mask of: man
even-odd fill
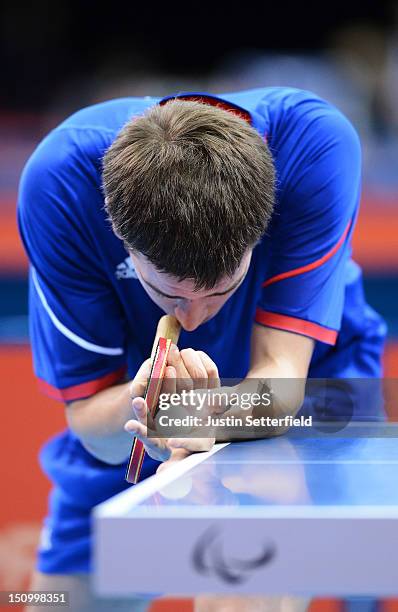
[[[83,583],[90,568],[89,514],[93,506],[129,486],[123,480],[133,432],[143,440],[149,453],[144,461],[143,478],[155,472],[161,461],[179,459],[190,452],[207,448],[211,441],[147,439],[142,381],[148,374],[148,357],[158,320],[164,312],[174,314],[183,328],[178,346],[171,353],[166,374],[168,382],[178,390],[179,380],[204,379],[209,387],[218,386],[220,377],[301,379],[295,393],[282,403],[284,413],[296,414],[302,403],[306,377],[378,377],[385,325],[364,300],[360,269],[351,259],[350,243],[358,210],[361,165],[359,140],[352,126],[338,110],[309,92],[283,88],[267,88],[224,95],[182,94],[161,100],[148,97],[115,100],[84,109],[66,120],[43,140],[29,161],[21,179],[18,214],[21,235],[30,261],[30,320],[34,365],[42,390],[65,403],[69,429],[49,441],[41,453],[42,466],[54,484],[40,548],[35,586]]]

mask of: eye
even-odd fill
[[[172,300],[175,298],[168,296],[167,296],[156,290],[153,291],[158,295],[158,296],[163,298],[164,299]]]

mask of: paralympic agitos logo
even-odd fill
[[[238,584],[243,582],[248,579],[252,572],[267,565],[275,558],[276,550],[273,544],[264,544],[258,555],[250,559],[240,559],[233,557],[226,558],[222,544],[222,535],[221,528],[214,524],[206,530],[200,537],[194,547],[192,555],[192,562],[195,569],[202,574],[215,574],[223,581],[230,584]]]

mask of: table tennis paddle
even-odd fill
[[[172,342],[177,344],[180,331],[180,326],[176,318],[171,315],[165,315],[159,321],[151,355],[152,363],[150,374],[144,396],[150,413],[154,418],[165,371],[169,350]],[[125,477],[126,481],[135,484],[138,482],[145,454],[144,446],[141,440],[135,437],[130,456]]]

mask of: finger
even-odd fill
[[[143,424],[136,420],[131,419],[124,426],[125,431],[132,434],[143,443],[146,451],[152,458],[161,461],[165,461],[170,457],[171,451],[164,440],[156,437],[156,432],[149,429]]]
[[[166,366],[165,370],[164,379],[162,385],[161,392],[166,394],[171,395],[176,393],[176,370],[174,366]]]
[[[209,388],[216,388],[220,387],[220,383],[219,374],[217,366],[213,360],[203,351],[196,351],[196,353],[201,360],[204,367],[205,368],[208,381],[207,386]]]
[[[138,438],[143,442],[147,440],[148,429],[147,426],[138,421],[133,418],[125,423],[124,428],[125,431],[132,434]]]
[[[197,351],[191,348],[187,348],[180,351],[180,355],[189,376],[193,381],[193,388],[207,388],[207,378],[208,378],[206,369]]]
[[[152,364],[152,360],[149,358],[143,362],[137,373],[133,379],[130,384],[130,397],[136,397],[138,396],[143,397],[147,384],[148,379],[150,375]]]
[[[172,344],[169,351],[168,357],[167,364],[174,367],[176,371],[177,387],[177,392],[183,389],[189,390],[193,388],[193,383],[189,374],[186,368],[178,347],[174,344]]]
[[[151,429],[155,430],[154,422],[150,413],[148,409],[146,401],[141,397],[137,397],[132,400],[132,405],[133,411],[138,421]]]
[[[215,441],[215,437],[209,437],[205,438],[173,438],[169,439],[168,444],[170,448],[175,449],[184,449],[190,452],[198,452],[207,451],[211,449],[214,445]]]

